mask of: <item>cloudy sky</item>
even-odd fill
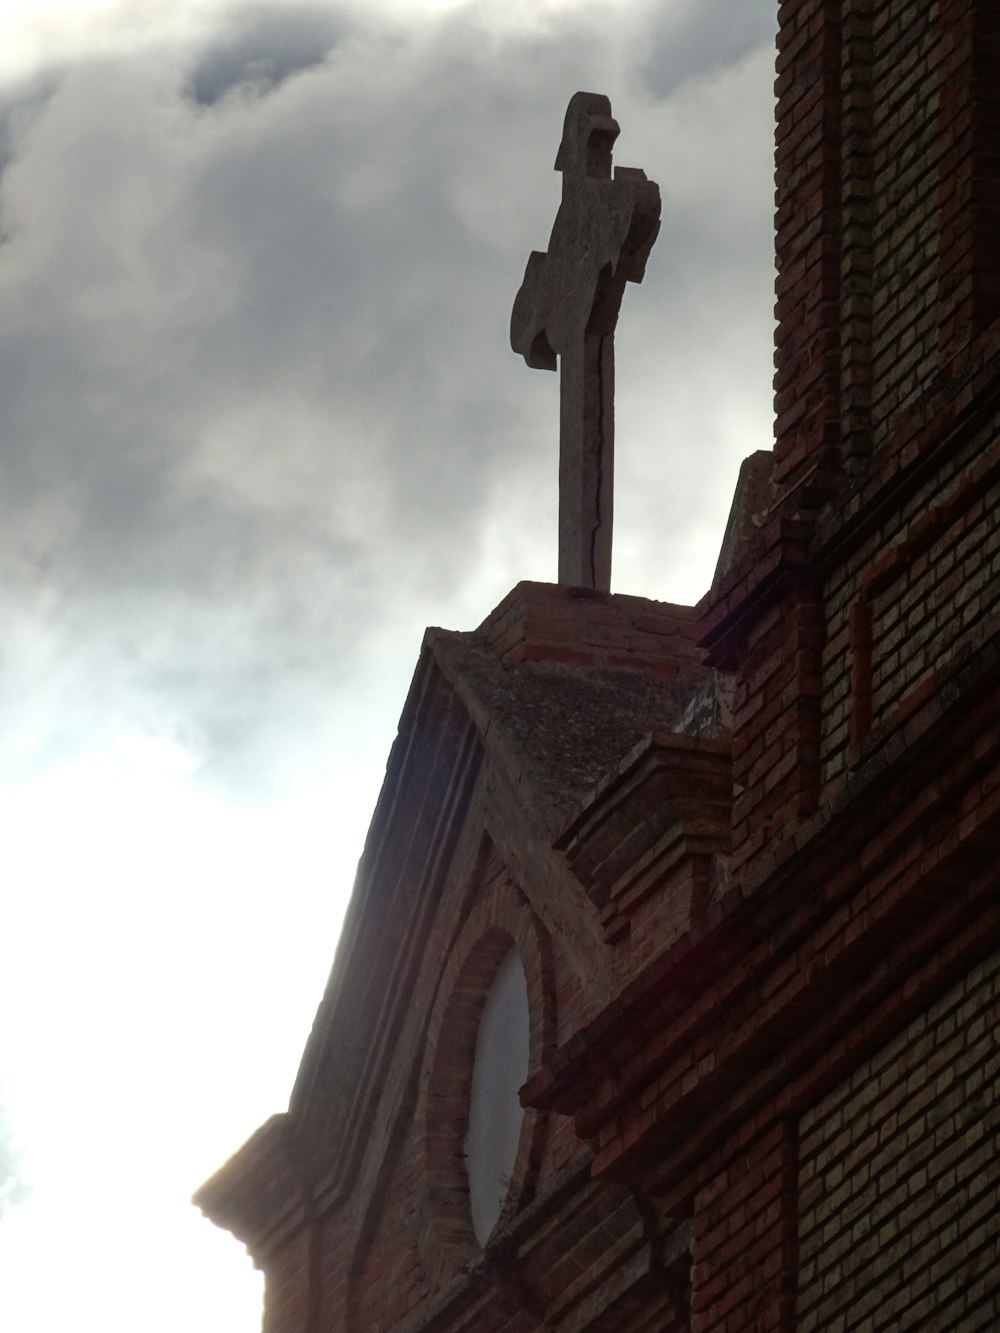
[[[316,3],[32,1],[0,15],[0,802],[4,962],[0,974],[0,1326],[21,1333],[92,1327],[106,1333],[255,1333],[261,1289],[240,1247],[190,1208],[188,1195],[271,1111],[284,1107],[324,975],[424,625],[473,628],[518,579],[555,577],[558,377],[530,370],[508,349],[508,316],[529,250],[545,248],[560,189],[552,167],[567,99],[577,88],[608,93],[622,128],[615,160],[642,168],[662,186],[664,223],[642,287],[627,290],[618,335],[615,590],[691,602],[708,587],[741,457],[770,443],[773,0],[326,0]]]

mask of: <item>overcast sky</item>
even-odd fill
[[[260,1291],[240,1248],[188,1207],[189,1192],[286,1097],[333,951],[338,923],[425,624],[472,629],[518,579],[555,577],[558,376],[528,370],[508,347],[509,312],[530,249],[545,249],[560,190],[553,164],[567,99],[577,88],[608,93],[622,129],[615,161],[644,168],[661,186],[664,222],[642,286],[627,289],[617,338],[616,591],[694,602],[709,584],[741,458],[771,442],[773,0],[285,3],[60,4],[40,0],[0,19],[0,728],[5,963],[0,974],[0,1326],[21,1333],[85,1326],[111,1333],[255,1333]]]

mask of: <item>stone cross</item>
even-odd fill
[[[533,367],[553,370],[560,365],[559,554],[558,577],[560,584],[610,590],[613,499],[614,389],[614,333],[626,281],[640,282],[660,224],[660,189],[638,168],[611,167],[612,146],[620,131],[607,97],[579,91],[570,99],[555,168],[563,174],[561,203],[553,227],[547,252],[532,252],[512,311],[511,345]]]

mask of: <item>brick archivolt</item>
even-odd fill
[[[445,959],[428,1027],[417,1105],[414,1138],[418,1188],[411,1220],[428,1275],[437,1286],[452,1277],[479,1249],[472,1230],[463,1146],[477,1032],[485,1001],[499,964],[512,947],[516,948],[525,974],[528,990],[530,1067],[536,1070],[551,1049],[555,1030],[555,997],[548,935],[529,902],[503,871],[477,900]],[[529,1202],[536,1190],[548,1125],[547,1114],[528,1107],[524,1115],[516,1161],[499,1226]]]

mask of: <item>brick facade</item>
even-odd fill
[[[1000,1328],[1000,1157],[997,1153],[1000,907],[1000,0],[786,0],[778,8],[776,444],[744,467],[713,588],[694,609],[547,585],[520,584],[475,633],[427,632],[332,973],[286,1114],[272,1118],[198,1194],[202,1208],[243,1240],[266,1275],[265,1333],[512,1332],[735,1333]],[[474,1038],[493,969],[516,946],[527,978],[532,1031],[521,1140],[497,1226],[485,1248],[471,1234],[463,1140]]]

